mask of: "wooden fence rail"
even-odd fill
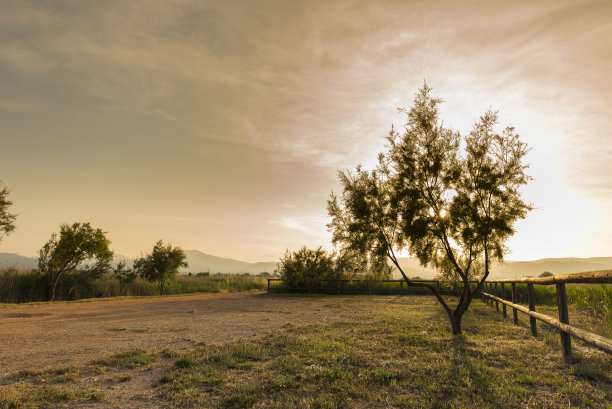
[[[407,287],[405,280],[378,280],[374,281],[362,280],[323,280],[319,283],[307,286],[299,287],[290,287],[285,285],[274,287],[270,284],[273,282],[283,282],[283,279],[276,279],[272,278],[267,280],[267,291],[269,295],[274,289],[280,292],[291,291],[296,291],[312,293],[313,292],[323,292],[340,294],[353,293],[363,293],[368,294],[381,293],[404,294],[411,294],[430,293],[427,288],[419,287]],[[432,284],[440,291],[440,282],[436,280],[413,280],[415,282]],[[395,283],[399,284],[396,288],[380,287],[381,282],[382,284],[391,283]]]
[[[527,314],[530,318],[530,327],[533,337],[537,336],[536,320],[539,320],[559,330],[560,334],[564,360],[569,364],[572,360],[571,353],[571,336],[579,339],[612,355],[612,340],[578,328],[569,324],[566,290],[565,283],[598,283],[605,284],[612,283],[612,270],[606,270],[571,274],[567,274],[536,278],[530,277],[514,279],[492,280],[486,282],[481,294],[487,303],[495,304],[498,312],[500,302],[503,307],[503,316],[506,317],[506,306],[513,308],[514,324],[518,324],[518,311]],[[556,285],[558,313],[559,320],[535,311],[535,300],[533,288],[533,284],[542,285]],[[517,304],[516,283],[527,283],[529,309]],[[512,284],[512,301],[505,300],[504,284]],[[500,284],[501,292],[501,297],[498,297],[498,284]]]

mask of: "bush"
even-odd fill
[[[295,252],[286,251],[285,255],[280,261],[276,271],[287,286],[291,287],[304,288],[310,287],[330,279],[335,279],[335,265],[333,256],[320,247],[314,250],[310,249],[304,247]]]

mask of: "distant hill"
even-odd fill
[[[263,262],[251,263],[233,259],[219,257],[211,255],[195,250],[186,250],[185,252],[189,266],[182,271],[199,272],[208,272],[212,274],[220,272],[232,274],[245,273],[257,274],[263,272],[273,273],[276,267],[277,262]]]
[[[522,277],[530,275],[537,276],[546,271],[556,274],[561,274],[590,271],[612,269],[612,257],[594,257],[590,258],[548,258],[530,261],[507,261],[503,263],[494,263],[490,268],[491,271],[490,278],[507,278]],[[409,277],[418,276],[424,279],[432,279],[437,274],[435,270],[422,267],[416,259],[406,257],[398,260],[402,268]],[[394,276],[399,278],[399,272],[395,271]]]
[[[491,269],[491,278],[506,278],[521,277],[529,275],[536,276],[546,271],[556,274],[612,269],[612,257],[594,257],[590,258],[549,258],[531,261],[508,261],[502,264],[492,264]],[[184,272],[201,272],[235,274],[247,273],[256,274],[263,272],[274,272],[277,262],[263,262],[251,263],[234,259],[218,257],[195,250],[185,250],[189,267],[181,270]],[[13,267],[23,269],[30,269],[37,268],[37,258],[27,257],[12,253],[0,253],[0,268]],[[435,270],[422,267],[415,258],[404,257],[399,259],[399,263],[409,277],[419,276],[424,279],[433,279],[437,274]],[[114,261],[125,260],[131,268],[131,259],[122,255],[117,254]],[[400,278],[399,272],[395,271],[394,276]]]
[[[276,267],[276,262],[261,262],[251,263],[233,259],[217,257],[195,250],[185,250],[189,267],[181,270],[181,272],[207,272],[214,274],[219,272],[227,274],[237,274],[246,273],[257,274],[263,272],[273,273]],[[33,269],[38,267],[38,259],[34,257],[27,257],[12,253],[0,253],[0,268],[5,268],[12,267],[22,269]],[[115,263],[122,260],[127,262],[128,267],[131,267],[133,260],[120,254],[115,254]]]
[[[38,259],[33,257],[27,257],[12,253],[0,253],[0,268],[6,268],[13,267],[19,269],[34,269],[38,267]]]

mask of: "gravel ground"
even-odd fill
[[[270,297],[260,292],[209,294],[175,297],[99,300],[92,302],[49,303],[0,306],[0,377],[24,369],[35,369],[84,364],[118,351],[136,348],[154,350],[191,348],[201,342],[210,343],[223,343],[233,339],[260,336],[279,328],[289,322],[293,324],[312,323],[329,323],[337,320],[339,316],[323,304],[307,297],[299,298]]]

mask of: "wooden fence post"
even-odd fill
[[[267,279],[267,294],[270,294],[270,283],[271,279]]]
[[[505,299],[505,287],[504,283],[501,283],[501,298],[504,299]],[[503,317],[505,318],[507,317],[506,304],[502,304],[502,309]]]
[[[533,283],[529,283],[527,284],[528,290],[528,296],[529,310],[531,311],[535,311],[535,298],[534,294]],[[530,325],[532,336],[537,337],[537,331],[536,320],[534,317],[530,316]]]
[[[512,293],[511,298],[512,296],[512,303],[514,304],[518,303],[517,302],[516,283],[512,282],[514,283],[511,283]],[[513,309],[513,320],[515,325],[518,325],[518,310],[514,308]]]
[[[341,294],[340,293],[340,279],[338,279],[337,282],[337,295]]]
[[[569,321],[565,283],[557,283],[556,288],[558,305],[559,321],[565,324],[569,324]],[[563,331],[560,331],[561,341],[563,351],[563,355],[564,359],[567,364],[572,364],[571,341],[571,336]]]
[[[494,296],[498,296],[498,282],[494,283]],[[496,299],[495,304],[497,313],[498,311],[499,313],[499,303]]]

